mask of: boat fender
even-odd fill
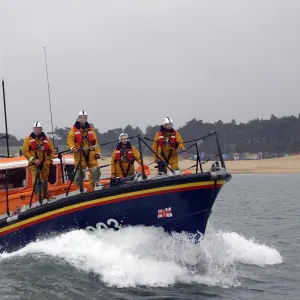
[[[138,176],[133,180],[139,182],[145,181],[144,180],[142,176]],[[139,175],[139,174],[138,173],[138,175]]]
[[[9,223],[13,221],[18,220],[18,215],[13,215],[15,216],[9,217],[7,219],[7,223]]]
[[[210,172],[211,176],[211,180],[218,180],[219,178],[219,177],[216,172]]]
[[[31,206],[31,208],[37,207],[41,205],[40,202],[36,201],[38,202],[34,202]]]
[[[225,179],[225,174],[220,172],[210,172],[211,174],[211,180],[221,180]]]
[[[29,209],[29,205],[27,205],[23,204],[21,208],[21,212],[20,210],[21,213],[24,212]]]
[[[214,172],[210,172],[211,174],[211,180],[224,180],[222,179],[226,180],[228,179],[231,180],[228,178],[232,176],[228,176],[228,173],[226,171],[222,170],[220,171]]]
[[[192,173],[192,171],[187,169],[187,170],[182,171],[182,175],[191,175]]]
[[[97,182],[94,187],[94,191],[101,190],[102,190],[103,186],[101,184],[97,184]]]

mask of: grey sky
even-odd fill
[[[177,127],[195,117],[206,121],[229,120],[246,121],[255,117],[268,117],[272,112],[277,115],[298,114],[300,110],[300,0],[268,1],[190,1],[184,0],[158,1],[90,1],[52,1],[22,1],[0,0],[0,73],[5,77],[9,127],[9,132],[20,137],[28,134],[35,120],[45,122],[45,131],[51,131],[43,48],[46,45],[54,120],[55,126],[71,126],[82,108],[88,111],[90,120],[101,131],[130,124],[144,129],[147,124],[159,124],[164,116],[172,117]],[[1,96],[0,118],[0,131],[4,131],[3,105]]]

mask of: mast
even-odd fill
[[[8,140],[9,138],[7,124],[7,119],[6,106],[5,91],[5,87],[4,80],[2,77],[2,86],[3,98],[4,108],[5,122],[5,126],[6,134],[5,138],[6,138],[7,156],[9,157],[10,156],[9,149],[9,140]]]
[[[52,131],[52,140],[54,146],[54,130],[53,125],[52,108],[51,101],[50,88],[48,72],[47,59],[46,52],[46,48],[44,47],[45,64],[46,68],[46,73],[48,88],[48,95],[49,105],[51,121]]]
[[[9,138],[7,124],[6,104],[5,93],[5,87],[4,80],[2,77],[2,85],[3,99],[4,107],[5,121],[6,137],[5,135],[6,140],[7,152],[7,157],[9,157]],[[8,171],[6,168],[5,179],[6,199],[6,206],[7,214],[9,217],[9,202],[8,185]]]

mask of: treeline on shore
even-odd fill
[[[288,153],[300,153],[300,135],[299,131],[300,127],[300,113],[298,117],[291,115],[292,116],[277,117],[273,115],[268,119],[255,119],[245,123],[238,123],[233,119],[230,123],[225,123],[220,120],[214,123],[203,122],[194,118],[181,127],[177,128],[185,141],[196,139],[213,131],[217,131],[222,152],[233,157],[233,153],[267,153],[271,156],[282,156]],[[101,132],[95,128],[99,142],[104,143],[118,140],[120,133],[125,132],[130,136],[135,136],[140,135],[152,139],[159,129],[159,125],[152,126],[148,125],[144,133],[139,127],[133,128],[130,124],[123,128],[119,128],[111,129],[106,132]],[[54,135],[55,145],[59,146],[59,150],[64,150],[66,147],[66,142],[70,127],[63,128],[55,128],[54,134],[48,132],[49,137]],[[213,138],[203,143],[199,146],[199,150],[204,153],[216,153],[216,145]],[[15,136],[9,134],[9,146],[22,146],[23,139],[18,140]],[[113,143],[102,147],[102,153],[111,153],[117,144]],[[0,146],[3,150],[7,143],[5,138],[0,138]],[[137,145],[137,139],[132,139],[132,144]],[[194,147],[188,152],[191,154],[195,152]],[[143,150],[150,153],[145,146]],[[0,132],[0,137],[6,134]],[[152,142],[148,142],[150,146]]]

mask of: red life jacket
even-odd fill
[[[132,150],[130,147],[127,152],[125,154],[127,158],[128,161],[132,161],[133,159]],[[115,157],[116,157],[115,160],[117,161],[121,161],[121,150],[117,148],[116,150]]]
[[[30,134],[29,138],[30,146],[31,150],[36,151],[38,150],[47,151],[47,152],[50,151],[49,145],[49,141],[47,137],[43,137],[43,149],[38,149],[38,143],[36,142],[36,138],[33,138]]]
[[[176,135],[176,131],[174,128],[173,132],[171,132],[170,140],[169,140],[171,147],[175,147],[177,146]],[[159,142],[159,147],[164,147],[165,143],[165,139],[164,132],[160,131],[159,132],[159,137],[158,144]]]
[[[75,142],[78,144],[82,144],[83,142],[82,133],[79,128],[78,130],[74,124],[73,128],[75,136]],[[95,140],[93,136],[92,128],[90,128],[92,127],[88,128],[87,136],[88,138],[88,142],[92,145],[96,144],[95,143]]]

